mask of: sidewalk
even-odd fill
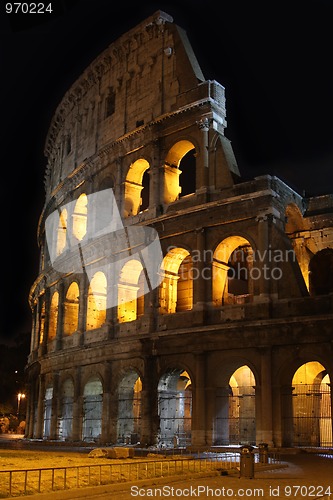
[[[35,495],[26,497],[31,500],[72,500],[85,498],[103,500],[128,500],[136,498],[209,498],[233,498],[237,499],[257,497],[266,499],[279,498],[283,499],[292,498],[333,499],[333,455],[327,455],[307,453],[283,455],[281,467],[268,470],[256,469],[253,479],[242,477],[240,479],[238,472],[233,471],[226,475],[213,473],[196,475],[189,478],[172,477],[138,481],[134,483],[122,483],[97,487]]]

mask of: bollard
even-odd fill
[[[267,464],[268,462],[268,444],[266,443],[259,443],[258,447],[259,449],[259,462],[262,464]]]
[[[242,446],[241,448],[240,465],[240,477],[248,478],[252,479],[254,476],[254,454],[252,453],[253,447],[251,446]]]

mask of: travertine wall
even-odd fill
[[[225,135],[226,119],[224,87],[216,81],[205,81],[185,34],[166,13],[157,12],[107,48],[71,87],[56,110],[44,148],[48,161],[45,178],[46,198],[38,229],[41,257],[40,273],[29,292],[33,318],[31,349],[27,371],[30,385],[27,437],[110,443],[128,442],[162,446],[229,444],[266,442],[272,445],[327,444],[333,434],[331,413],[324,416],[330,427],[324,437],[305,432],[301,439],[292,433],[298,416],[292,405],[293,376],[300,367],[316,370],[317,382],[333,376],[333,294],[333,206],[331,194],[306,200],[279,179],[268,174],[243,183],[229,140]],[[108,234],[89,239],[85,230],[98,222],[98,214],[89,212],[89,195],[111,188],[124,226],[154,228],[159,236],[164,259],[161,285],[136,300],[135,293],[141,287],[137,272],[124,279],[124,269],[107,266],[113,247]],[[109,297],[131,296],[131,312],[115,303],[96,313],[91,293],[91,275],[104,271],[99,283],[99,304],[108,304]],[[54,262],[46,241],[45,224],[52,213],[58,214],[58,256]],[[231,274],[239,265],[243,274],[233,288]],[[185,178],[193,177],[193,189],[188,193]],[[146,207],[141,206],[144,189],[150,196]],[[249,398],[246,404],[236,404],[242,394]],[[319,263],[311,267],[315,255]]]

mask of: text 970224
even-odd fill
[[[52,4],[51,2],[47,3],[41,2],[35,3],[7,2],[5,5],[6,13],[9,14],[51,14],[53,11]]]

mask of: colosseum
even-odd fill
[[[46,139],[45,202],[37,228],[41,267],[29,295],[32,314],[31,348],[26,370],[29,389],[26,438],[112,445],[156,446],[160,448],[268,443],[276,447],[332,447],[333,309],[333,194],[304,198],[279,178],[269,174],[243,181],[231,144],[225,134],[226,124],[225,91],[220,82],[205,79],[185,32],[168,14],[159,10],[108,46],[69,88],[54,113]]]

